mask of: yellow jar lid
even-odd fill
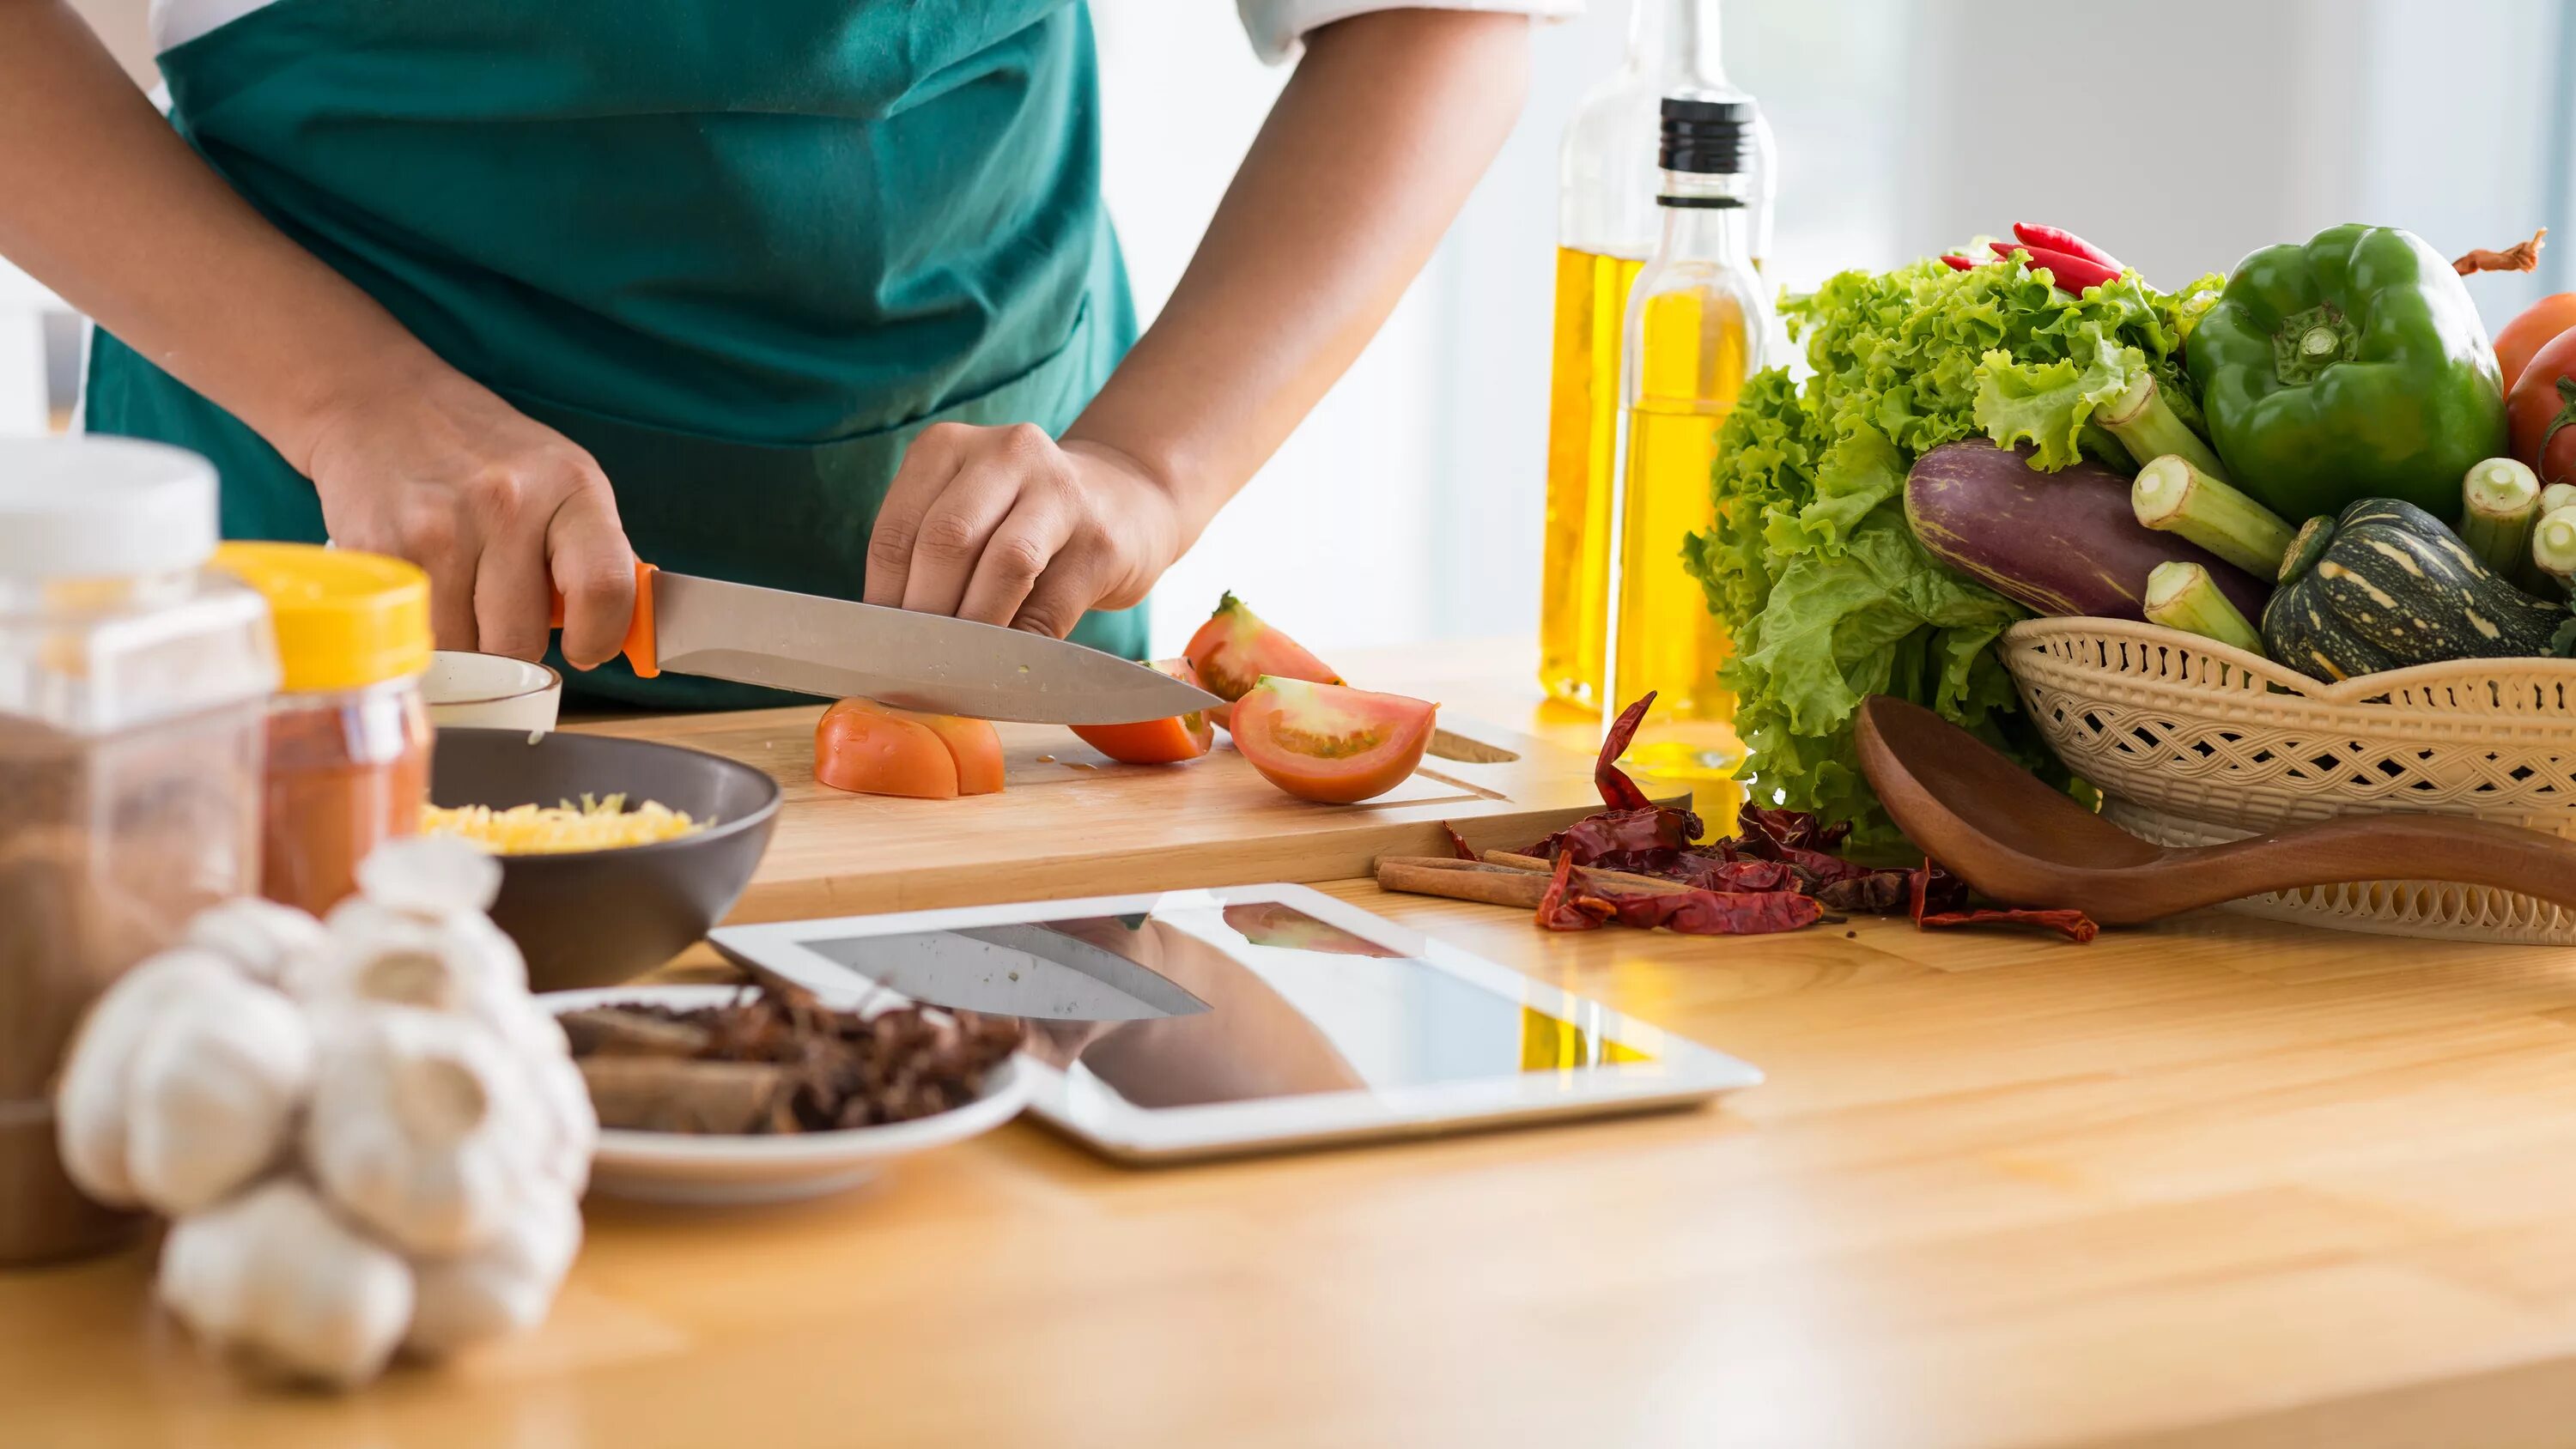
[[[360,688],[421,673],[430,666],[433,648],[427,575],[412,563],[381,555],[296,543],[230,542],[218,547],[213,566],[232,574],[267,599],[273,618],[285,693],[314,693]]]

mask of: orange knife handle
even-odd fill
[[[621,651],[638,678],[652,678],[659,676],[657,644],[655,631],[652,578],[659,570],[653,565],[638,558],[635,563],[635,601]],[[561,629],[565,618],[565,602],[562,594],[558,589],[552,596],[550,627]]]

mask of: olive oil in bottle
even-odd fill
[[[1714,522],[1710,480],[1717,435],[1750,373],[1760,367],[1771,316],[1749,254],[1751,185],[1745,171],[1756,114],[1749,100],[1669,97],[1662,102],[1662,237],[1629,291],[1622,354],[1624,412],[1610,512],[1612,550],[1608,694],[1624,702],[1653,689],[1659,701],[1626,758],[1647,773],[1674,778],[1721,778],[1733,773],[1743,754],[1731,730],[1732,699],[1715,677],[1730,648],[1681,558],[1685,538]]]
[[[1540,615],[1540,675],[1549,697],[1592,710],[1602,710],[1610,566],[1610,503],[1622,393],[1620,379],[1621,339],[1629,289],[1658,238],[1658,103],[1664,94],[1740,100],[1722,72],[1718,0],[1634,0],[1623,66],[1584,101],[1563,135]],[[1775,166],[1768,127],[1756,112],[1744,164],[1756,256],[1767,232]]]
[[[1541,593],[1541,677],[1551,698],[1599,710],[1608,607],[1610,478],[1614,467],[1620,398],[1619,374],[1620,342],[1628,288],[1643,264],[1643,256],[1628,257],[1565,246],[1558,250]]]

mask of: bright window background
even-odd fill
[[[2562,229],[2541,274],[2471,284],[2492,327],[2541,294],[2576,286],[2570,123],[2576,7],[2547,0],[2106,0],[2031,13],[1980,0],[1724,0],[1728,71],[1771,115],[1784,165],[1772,278],[1798,289],[1846,267],[1882,268],[2027,219],[2070,227],[2166,283],[2233,266],[2248,250],[2356,219],[2416,229],[2446,253],[2510,243],[2544,222]],[[1585,92],[1619,62],[1628,0],[1594,0],[1587,15],[1538,32],[1531,95],[1523,120],[1435,258],[1377,342],[1159,591],[1158,648],[1174,649],[1225,587],[1319,647],[1522,632],[1535,627],[1557,136]],[[1095,0],[1107,99],[1108,190],[1147,317],[1168,292],[1282,76],[1256,65],[1225,4]]]
[[[2576,7],[2559,0],[2100,0],[2030,12],[1982,0],[1723,0],[1729,72],[1772,116],[1785,172],[1771,268],[1775,281],[1802,288],[1843,267],[1883,267],[2025,219],[2074,228],[2166,283],[2230,266],[2248,250],[2355,218],[2406,225],[2449,252],[2508,243],[2543,222],[2562,229],[2536,277],[2482,278],[2471,285],[2492,326],[2544,292],[2576,288]],[[1588,14],[1538,31],[1526,114],[1425,273],[1351,372],[1158,591],[1157,645],[1169,653],[1228,587],[1318,647],[1495,635],[1534,628],[1559,132],[1585,92],[1618,65],[1630,0],[1593,0]],[[1093,0],[1106,95],[1107,189],[1147,320],[1169,292],[1287,72],[1259,66],[1225,0]],[[67,403],[76,330],[34,317],[44,295],[0,263],[0,433],[43,427],[47,351],[56,412]],[[151,74],[142,39],[146,0],[74,0],[139,76]]]

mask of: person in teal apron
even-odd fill
[[[1518,112],[1531,15],[1569,0],[1454,0],[1430,10],[1328,0],[1240,0],[1257,49],[1302,56],[1168,308],[1141,341],[1100,188],[1100,108],[1088,11],[1060,0],[159,0],[166,120],[128,82],[64,3],[0,5],[0,251],[96,320],[84,406],[90,430],[171,441],[216,462],[227,536],[329,541],[409,557],[430,571],[439,645],[537,658],[547,650],[550,594],[568,599],[560,650],[590,695],[662,707],[764,703],[757,691],[680,676],[638,681],[612,658],[633,603],[632,563],[1040,629],[1140,658],[1145,593],[1348,364],[1425,259]]]

